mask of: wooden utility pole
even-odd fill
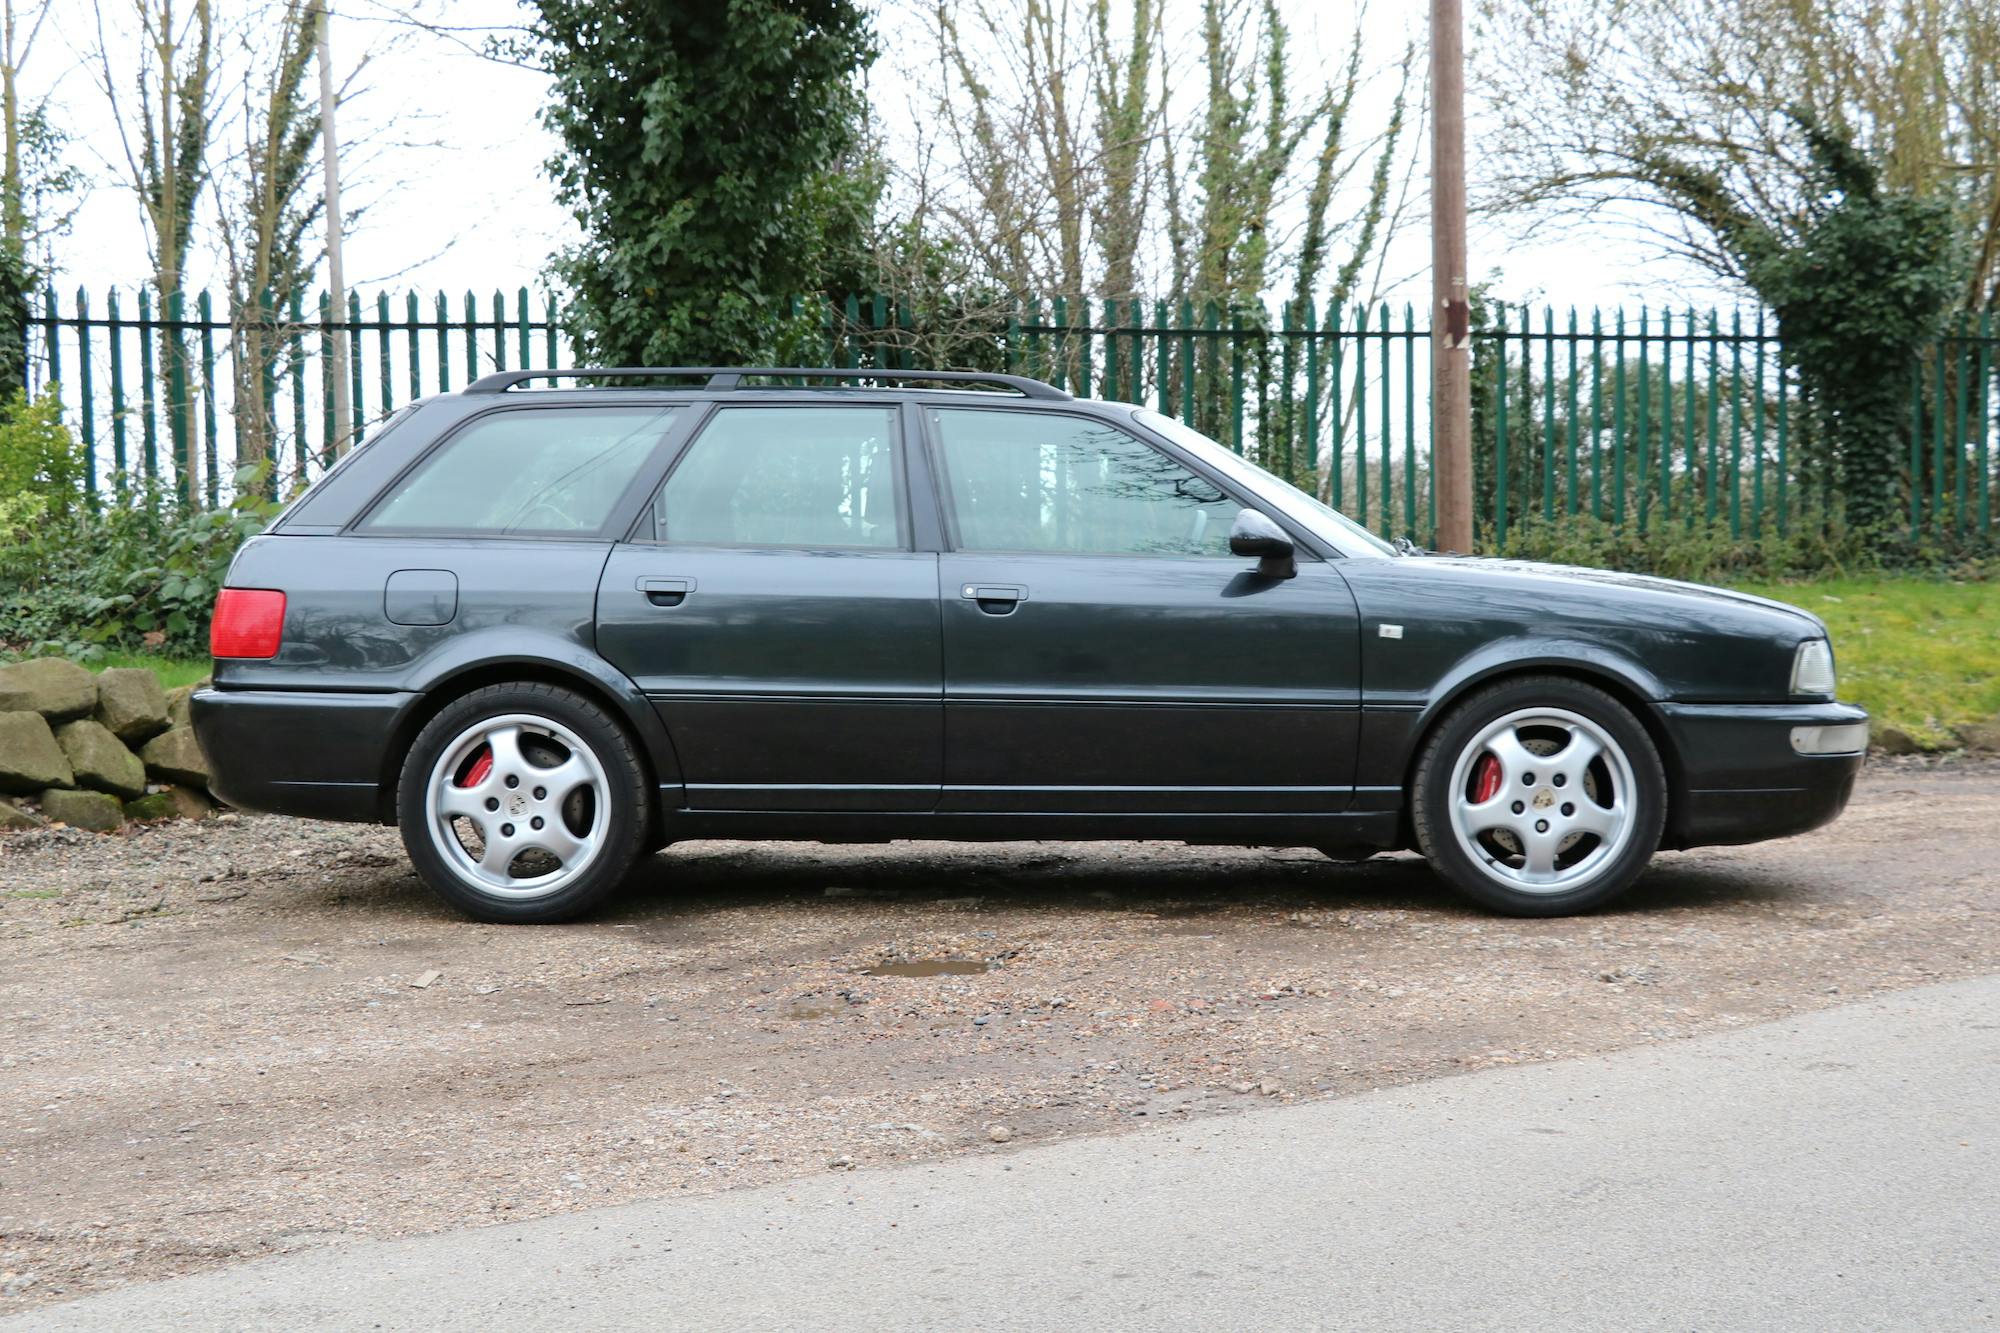
[[[335,84],[332,76],[328,0],[316,0],[316,40],[325,177],[325,216],[327,237],[329,322],[343,326],[348,315],[342,256],[342,218],[339,188],[337,138],[335,124]],[[334,429],[334,438],[329,443],[335,454],[345,454],[353,438],[353,407],[351,399],[348,331],[344,328],[331,330],[332,345],[329,351]]]
[[[1433,470],[1437,499],[1439,550],[1472,552],[1472,475],[1470,401],[1470,358],[1464,142],[1464,60],[1462,0],[1430,0],[1433,255],[1432,356]]]

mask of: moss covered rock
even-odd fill
[[[154,672],[145,668],[109,668],[98,674],[96,720],[127,745],[139,745],[170,726],[166,694]]]
[[[110,793],[123,799],[132,799],[144,795],[146,786],[145,765],[105,726],[91,718],[61,724],[55,731],[57,741],[68,760],[78,786]]]
[[[97,681],[87,670],[62,658],[42,658],[0,667],[0,711],[33,711],[54,722],[89,715],[97,705]]]
[[[165,691],[164,695],[169,727],[191,727],[190,700],[192,694],[200,685],[188,685]]]
[[[102,832],[114,831],[122,826],[124,819],[121,803],[113,797],[99,792],[52,789],[42,793],[41,802],[43,814],[48,820],[81,829]]]
[[[42,827],[44,821],[25,810],[5,800],[0,800],[0,831],[22,831]]]
[[[146,795],[124,802],[123,813],[127,819],[139,822],[155,822],[175,818],[179,815],[171,797],[163,791]]]
[[[0,711],[0,792],[31,793],[50,787],[68,787],[74,784],[73,772],[47,721],[40,713],[31,711]]]
[[[163,793],[172,803],[178,816],[190,819],[211,819],[219,812],[215,802],[203,789],[181,785],[168,787]]]
[[[177,726],[145,743],[140,755],[147,770],[170,782],[206,788],[209,778],[208,766],[192,727]]]

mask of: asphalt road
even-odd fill
[[[707,1197],[625,1206],[410,1240],[324,1248],[33,1310],[0,1329],[654,1329],[666,1327],[1099,1328],[1306,1326],[1333,1328],[1972,1328],[2000,1323],[2000,1116],[2000,976],[1914,990],[1722,1035],[1564,1062],[1495,1070],[1352,1098],[1279,1108],[1179,1128],[1072,1142],[954,1162],[828,1175]]]

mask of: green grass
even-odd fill
[[[1838,667],[1840,697],[1867,707],[1878,728],[1899,727],[1926,748],[1951,748],[1954,728],[2000,715],[2000,583],[1959,583],[1912,577],[1876,577],[1783,584],[1741,585],[1743,590],[1795,604],[1821,617],[1828,624]]]
[[[210,659],[180,660],[144,654],[113,652],[89,665],[94,670],[109,667],[143,667],[153,670],[160,678],[164,688],[171,689],[205,680],[210,674]]]

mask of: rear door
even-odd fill
[[[973,811],[1229,814],[1327,813],[1347,808],[1352,790],[1359,703],[1358,618],[1353,598],[1336,568],[1301,548],[1298,576],[1282,580],[1259,576],[1254,561],[1229,555],[1228,532],[1242,504],[1212,478],[1102,418],[1051,411],[930,407],[924,413],[951,545],[941,564],[947,745],[943,809]]]
[[[639,683],[659,712],[677,750],[690,808],[713,810],[930,810],[942,781],[942,678],[936,552],[912,550],[902,419],[894,403],[841,402],[720,406],[673,464],[633,539],[614,547],[598,595],[598,651]]]

